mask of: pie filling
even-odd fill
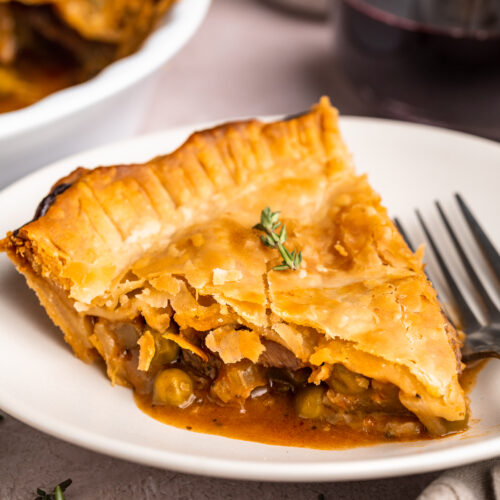
[[[208,350],[203,339],[205,333],[193,332],[192,339],[207,356],[207,362],[189,349],[181,348],[175,342],[160,335],[154,335],[155,354],[147,371],[137,369],[140,351],[137,347],[122,348],[123,374],[140,396],[149,396],[153,405],[166,405],[184,408],[199,404],[202,409],[206,401],[222,406],[239,407],[244,412],[247,399],[285,397],[292,403],[296,415],[303,419],[321,420],[331,424],[348,427],[353,430],[387,438],[410,439],[426,435],[425,426],[398,400],[399,389],[393,384],[374,380],[348,370],[341,363],[325,367],[331,375],[317,385],[311,382],[315,368],[303,365],[289,350],[272,341],[263,340],[266,350],[255,364],[247,359],[224,365],[219,357]],[[120,324],[118,337],[132,339],[131,324]]]

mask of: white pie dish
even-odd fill
[[[0,259],[0,344],[0,408],[22,421],[62,439],[105,453],[138,462],[193,473],[236,478],[297,481],[363,479],[422,472],[464,464],[500,454],[500,392],[495,382],[500,375],[500,364],[494,359],[481,373],[472,397],[473,421],[469,432],[448,438],[410,443],[395,443],[341,451],[330,451],[271,446],[194,433],[164,425],[139,412],[128,389],[111,386],[99,368],[86,365],[71,355],[59,332],[50,322],[32,294],[3,254]],[[412,235],[416,235],[416,225],[410,219],[413,207],[418,206],[425,212],[432,210],[432,200],[439,198],[448,206],[454,191],[461,191],[495,243],[500,244],[500,233],[496,218],[500,206],[496,195],[500,146],[491,142],[434,128],[373,119],[343,118],[340,125],[360,172],[368,172],[373,185],[381,194],[391,213],[399,215],[408,226]],[[18,182],[0,194],[0,213],[6,214],[0,224],[1,234],[27,221],[32,215],[35,205],[57,179],[78,165],[93,166],[100,164],[141,161],[176,148],[196,126],[168,131],[80,154],[52,165]],[[19,199],[26,201],[19,207]]]
[[[30,171],[69,154],[112,141],[129,137],[135,133],[147,109],[155,74],[172,57],[176,54],[195,33],[208,11],[210,0],[178,0],[166,14],[161,23],[147,39],[137,52],[110,65],[89,81],[59,91],[26,108],[6,113],[0,113],[0,166],[4,186]]]

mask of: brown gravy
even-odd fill
[[[343,449],[376,444],[381,442],[398,441],[394,439],[381,439],[380,435],[372,435],[362,432],[357,432],[346,426],[335,426],[326,422],[297,418],[290,396],[275,394],[246,400],[243,412],[237,406],[220,406],[211,402],[200,404],[195,403],[185,410],[173,407],[152,405],[149,398],[135,394],[135,399],[139,408],[151,417],[166,424],[196,432],[219,435],[231,438],[268,444],[321,449]],[[425,440],[429,436],[422,436]]]
[[[266,395],[245,401],[244,410],[234,406],[220,406],[212,402],[196,403],[185,409],[173,407],[152,405],[149,397],[135,394],[135,400],[141,410],[153,418],[166,424],[196,432],[218,435],[231,438],[268,444],[319,449],[344,449],[402,440],[372,435],[344,426],[335,426],[326,422],[303,419],[296,416],[291,399],[287,395],[274,394],[270,396]],[[468,394],[473,389],[479,372],[487,362],[483,361],[466,368],[461,377],[461,385]],[[418,439],[431,439],[429,435],[423,434]]]

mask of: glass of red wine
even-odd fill
[[[500,0],[333,0],[334,47],[337,66],[355,92],[373,114],[444,126],[500,140]]]

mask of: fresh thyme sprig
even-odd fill
[[[36,492],[37,496],[34,500],[65,500],[64,492],[72,483],[72,479],[67,479],[56,486],[51,493],[47,493],[43,490],[41,488],[37,488]]]
[[[291,253],[284,245],[287,238],[286,225],[279,222],[279,216],[280,212],[272,212],[269,206],[261,211],[260,223],[252,227],[266,233],[260,237],[262,242],[267,246],[273,248],[277,248],[283,259],[282,264],[274,267],[273,270],[280,271],[291,269],[292,270],[297,270],[302,261],[302,252],[294,250]],[[278,235],[277,231],[281,225],[281,230]]]

